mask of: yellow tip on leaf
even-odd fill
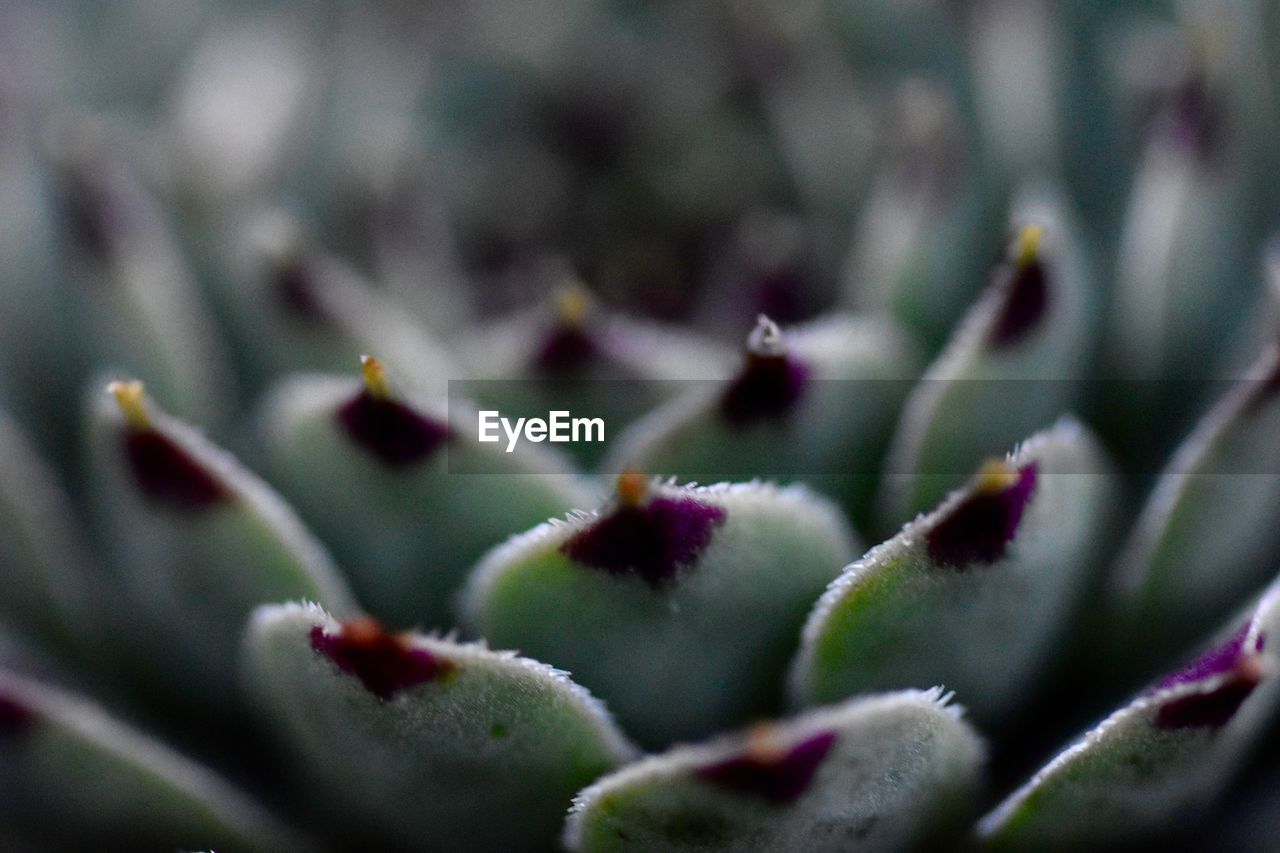
[[[560,322],[565,325],[578,325],[583,321],[590,305],[590,296],[584,287],[574,281],[562,286],[557,292],[555,297],[557,313]]]
[[[616,487],[617,494],[623,503],[630,506],[637,506],[641,504],[647,495],[649,486],[648,478],[643,472],[635,469],[628,469],[618,476]]]
[[[135,380],[130,381],[114,381],[108,384],[107,391],[113,395],[123,415],[130,426],[140,429],[150,428],[151,423],[145,404],[145,394],[143,382]]]
[[[1021,228],[1017,238],[1017,262],[1019,266],[1024,266],[1035,261],[1038,255],[1040,245],[1044,235],[1044,227],[1037,225],[1031,225]]]
[[[384,400],[390,398],[390,389],[386,370],[381,361],[369,355],[361,355],[361,361],[364,383],[369,394],[377,399]]]
[[[977,473],[974,489],[977,494],[991,494],[1003,491],[1015,485],[1019,478],[1019,473],[1016,468],[1004,461],[996,459],[991,459],[984,463]]]
[[[780,741],[777,735],[777,726],[770,722],[758,722],[751,727],[748,734],[746,752],[748,756],[758,762],[767,764],[776,762],[786,756],[787,751]]]

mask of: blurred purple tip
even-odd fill
[[[336,416],[352,440],[392,467],[405,467],[423,462],[452,437],[448,425],[422,416],[409,407],[395,400],[378,398],[364,390],[337,409]]]
[[[772,355],[750,354],[743,368],[722,395],[719,406],[722,417],[730,424],[738,427],[745,426],[767,419],[779,419],[789,413],[802,397],[809,381],[810,369],[807,365],[786,354]]]
[[[171,439],[154,429],[129,429],[124,438],[124,448],[127,460],[136,482],[148,498],[176,509],[187,511],[201,510],[230,499],[232,493],[217,477]]]
[[[1045,315],[1050,297],[1046,272],[1040,259],[1033,259],[1023,264],[1017,265],[1006,273],[1012,277],[1006,297],[990,336],[990,344],[997,349],[1011,346],[1022,340],[1038,326]]]
[[[1007,487],[995,492],[979,491],[966,498],[926,533],[926,544],[929,555],[934,562],[961,571],[976,563],[991,564],[1004,557],[1008,545],[1015,537],[1026,507],[1034,494],[1037,481],[1037,464],[1029,463],[1018,470],[1017,479]]]
[[[13,735],[21,733],[33,724],[35,720],[34,712],[15,698],[0,693],[0,735]]]
[[[290,317],[310,325],[324,325],[329,323],[329,316],[317,293],[313,278],[314,274],[305,261],[298,257],[284,262],[272,273],[275,296],[281,306]]]
[[[634,573],[652,587],[658,588],[673,580],[681,569],[694,564],[710,541],[714,528],[725,520],[725,509],[690,498],[669,498],[657,497],[642,506],[622,506],[597,521],[565,542],[560,550],[579,564],[614,574]]]
[[[545,337],[533,358],[533,365],[540,372],[552,374],[567,373],[583,369],[593,360],[599,351],[599,346],[589,334],[576,324],[557,326]]]
[[[835,732],[827,731],[809,737],[775,756],[740,755],[696,770],[698,776],[717,785],[742,793],[759,797],[777,804],[785,804],[795,800],[807,791],[819,767],[838,737]]]

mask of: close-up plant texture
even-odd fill
[[[1270,0],[658,0],[518,0],[247,3],[240,0],[0,0],[0,851],[507,851],[1280,850],[1280,237],[1280,5]]]

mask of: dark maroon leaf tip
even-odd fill
[[[1221,149],[1225,135],[1226,115],[1219,98],[1211,91],[1209,82],[1201,72],[1190,75],[1171,91],[1164,109],[1163,124],[1168,137],[1177,145],[1189,152],[1204,164],[1214,160]]]
[[[1218,678],[1220,682],[1210,690],[1179,697],[1163,704],[1157,712],[1156,725],[1161,728],[1191,728],[1196,727],[1219,728],[1229,722],[1260,682],[1263,674],[1257,656],[1264,649],[1265,637],[1260,633],[1250,634],[1253,624],[1250,620],[1225,643],[1206,652],[1190,664],[1164,678],[1152,688],[1152,692]]]
[[[726,389],[720,399],[719,409],[722,417],[732,426],[744,426],[764,420],[777,420],[789,413],[803,396],[810,377],[810,368],[787,351],[781,332],[775,323],[762,315],[748,340],[746,360],[742,368]]]
[[[778,749],[768,742],[769,734],[754,736],[746,754],[727,759],[698,769],[697,776],[717,785],[742,793],[759,797],[776,804],[785,804],[795,800],[807,791],[819,767],[829,752],[837,737],[836,732],[828,731],[813,735],[786,749]]]
[[[271,288],[278,303],[287,315],[309,325],[325,325],[329,323],[329,314],[316,290],[315,271],[302,257],[293,256],[282,260],[271,272]]]
[[[14,697],[0,693],[0,735],[14,735],[19,734],[29,728],[35,721],[35,712]]]
[[[690,497],[658,497],[644,501],[643,492],[632,501],[621,490],[627,474],[618,483],[624,499],[620,506],[565,542],[560,550],[579,564],[613,574],[634,573],[655,589],[672,581],[682,569],[694,564],[710,541],[714,528],[727,517],[724,509]]]
[[[533,360],[534,367],[541,372],[552,374],[563,374],[583,369],[593,360],[599,350],[597,343],[585,330],[578,326],[557,326],[549,332],[535,353]]]
[[[586,319],[590,305],[590,298],[585,290],[575,285],[567,285],[556,294],[556,318],[533,354],[532,363],[535,370],[547,374],[558,375],[580,371],[589,365],[601,351],[599,343],[586,325]]]
[[[1005,298],[990,335],[991,345],[997,349],[1015,345],[1037,328],[1046,313],[1050,298],[1046,271],[1041,259],[1036,256],[1017,260],[1012,266],[1003,268],[1002,274],[1009,277]]]
[[[124,438],[124,451],[135,480],[145,495],[156,502],[184,511],[201,510],[230,499],[231,493],[224,483],[170,438],[153,428],[128,428]]]
[[[78,170],[68,169],[64,176],[60,200],[61,213],[74,246],[87,258],[95,262],[105,262],[115,252],[121,236],[124,216],[122,206],[103,182]]]
[[[358,678],[369,692],[384,700],[390,699],[396,692],[449,675],[457,669],[456,664],[441,658],[424,649],[414,647],[407,636],[390,634],[373,618],[359,618],[343,623],[337,635],[328,634],[319,625],[311,628],[310,639],[312,649],[328,658],[343,672]]]
[[[406,405],[393,399],[378,396],[365,389],[338,408],[336,415],[351,439],[388,465],[394,467],[410,466],[423,462],[452,437],[447,424],[425,417]]]
[[[994,461],[987,464],[979,474],[973,492],[956,506],[926,533],[926,544],[929,555],[934,562],[961,571],[976,563],[991,564],[1004,557],[1008,544],[1015,538],[1024,510],[1035,492],[1038,466],[1032,462],[1016,470],[1004,463]]]
[[[1211,690],[1174,699],[1161,706],[1156,715],[1156,725],[1161,728],[1221,728],[1233,718],[1240,707],[1261,681],[1262,674],[1255,662],[1246,662],[1220,684]]]

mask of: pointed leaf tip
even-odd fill
[[[1021,341],[1041,323],[1051,298],[1048,277],[1040,249],[1044,234],[1043,226],[1025,226],[1018,235],[1014,262],[1000,274],[1008,277],[1004,300],[991,332],[990,343],[997,348],[1008,347]]]
[[[411,407],[391,398],[384,367],[375,359],[366,357],[362,362],[365,386],[361,391],[338,408],[336,416],[351,439],[391,467],[402,467],[422,463],[452,438],[448,424],[423,416]]]
[[[765,725],[753,730],[745,752],[696,769],[697,776],[731,790],[756,796],[770,802],[781,804],[792,802],[807,791],[818,769],[837,739],[836,731],[823,731],[809,736],[791,746],[784,746],[777,741],[778,735],[773,726]]]
[[[108,384],[106,389],[115,399],[127,422],[134,428],[143,429],[150,427],[151,423],[146,407],[145,398],[145,389],[142,382],[135,380],[127,381],[114,381]]]
[[[1152,690],[1158,691],[1186,684],[1208,682],[1209,690],[1174,697],[1159,708],[1155,721],[1159,728],[1219,728],[1227,723],[1262,680],[1264,673],[1260,658],[1265,642],[1265,636],[1255,628],[1252,619],[1225,643],[1209,650],[1190,664],[1161,680]]]
[[[360,356],[362,374],[366,389],[369,394],[379,400],[385,400],[391,397],[388,378],[385,367],[380,360],[367,354]]]
[[[180,510],[199,510],[230,499],[231,492],[219,478],[165,433],[155,428],[146,407],[143,383],[136,381],[109,383],[108,390],[116,399],[128,427],[123,438],[125,456],[136,483],[145,495],[158,503]]]
[[[790,353],[784,335],[776,323],[762,313],[748,338],[745,363],[720,398],[720,415],[733,426],[744,426],[766,419],[776,419],[789,413],[804,394],[811,372],[809,366]]]
[[[724,522],[727,512],[722,508],[691,497],[656,497],[644,502],[647,486],[641,475],[639,482],[645,491],[640,491],[635,477],[630,472],[619,478],[620,506],[568,540],[561,547],[562,552],[578,563],[613,574],[634,573],[654,589],[672,582],[680,571],[693,565],[710,542],[715,528]]]
[[[1037,479],[1037,465],[1033,462],[1016,469],[1004,462],[993,461],[986,464],[979,473],[972,493],[959,503],[926,534],[928,553],[935,562],[962,571],[974,563],[992,564],[1003,557],[1007,547],[1014,539],[1024,512],[1035,491]]]
[[[35,715],[34,711],[15,697],[0,693],[0,736],[11,736],[19,734],[28,729],[35,721]]]
[[[541,371],[552,374],[568,372],[582,368],[596,356],[600,348],[594,336],[587,328],[586,319],[591,306],[589,294],[580,284],[568,284],[557,292],[555,299],[556,310],[555,321],[540,344],[533,358],[534,366]]]
[[[367,617],[345,621],[337,634],[329,634],[319,625],[310,629],[310,642],[313,650],[329,659],[342,671],[359,679],[370,692],[384,700],[389,700],[398,692],[448,675],[456,670],[456,665],[423,649],[415,648],[409,635],[396,635],[386,632],[376,620]]]

